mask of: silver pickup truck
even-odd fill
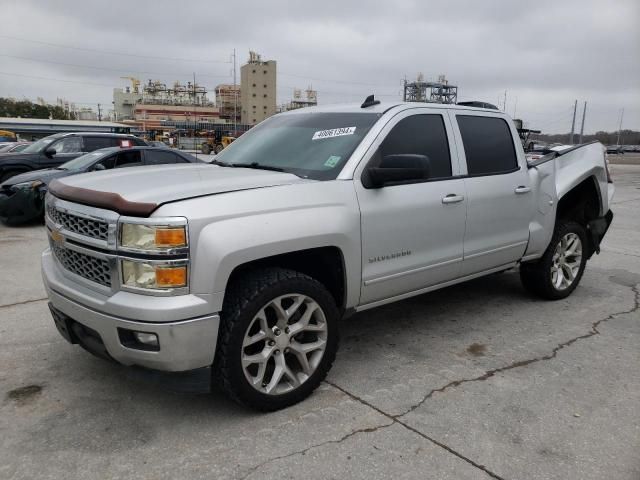
[[[369,98],[363,105],[309,108],[276,115],[250,130],[217,156],[212,165],[181,165],[123,169],[75,176],[52,182],[46,200],[46,225],[51,246],[42,255],[43,276],[56,326],[66,339],[97,355],[130,367],[126,371],[171,383],[174,388],[200,391],[217,385],[234,400],[255,409],[272,410],[288,406],[308,396],[325,377],[337,353],[339,319],[350,314],[518,266],[525,288],[548,300],[566,298],[578,285],[588,260],[596,251],[612,219],[610,208],[613,190],[603,146],[596,142],[557,152],[528,163],[512,120],[498,110],[433,104],[382,104]]]

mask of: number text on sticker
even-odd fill
[[[347,127],[318,131],[315,132],[311,140],[316,140],[321,139],[347,135],[354,135],[356,128],[354,125],[353,127]]]

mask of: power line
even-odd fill
[[[85,85],[100,86],[112,88],[114,85],[110,85],[88,82],[62,79],[30,75],[21,74],[6,72],[1,72],[0,70],[0,75],[15,76],[19,77],[36,79],[50,81],[56,81],[61,82],[78,84]]]
[[[160,60],[166,60],[187,62],[208,63],[218,64],[223,63],[227,64],[232,62],[228,61],[207,60],[199,59],[188,59],[172,57],[144,55],[109,51],[86,48],[41,41],[16,37],[5,35],[0,35],[0,38],[10,39],[25,42],[49,46],[50,47],[71,49],[81,51],[111,55],[132,57],[139,58],[146,58]]]
[[[48,60],[36,59],[26,57],[4,54],[0,54],[0,57],[3,57],[17,59],[39,63],[44,63],[74,67],[118,72],[123,73],[133,73],[151,75],[174,76],[191,76],[193,73],[167,73],[157,72],[139,71],[128,69],[119,69],[86,65],[67,63]],[[224,75],[200,74],[198,76],[221,78],[226,78],[230,76],[230,74]]]

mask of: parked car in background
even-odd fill
[[[617,145],[608,145],[610,146],[606,146],[606,150],[607,154],[623,154],[624,152],[623,148],[621,146]]]
[[[108,147],[127,146],[147,146],[145,141],[129,134],[102,133],[77,133],[61,133],[52,135],[39,140],[30,145],[18,153],[8,153],[0,154],[0,182],[3,182],[15,175],[34,170],[57,167],[66,162],[89,152]]]
[[[145,147],[133,147],[129,148],[111,147],[88,153],[67,162],[56,168],[33,171],[13,176],[8,180],[0,184],[0,220],[9,224],[17,224],[22,223],[43,217],[43,200],[48,188],[49,182],[57,178],[61,178],[88,172],[130,167],[169,164],[198,163],[204,163],[189,154],[178,151],[169,151],[165,148]]]
[[[0,145],[0,154],[5,153],[18,153],[22,151],[32,144],[32,142],[13,142],[9,143]]]

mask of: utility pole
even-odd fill
[[[575,128],[575,124],[577,107],[577,100],[575,100],[574,107],[572,123],[571,131],[569,140],[569,144],[573,144]]]
[[[236,65],[236,50],[234,47],[233,52],[233,74],[234,86],[233,90],[234,100],[234,136],[236,136],[237,128],[237,88]]]
[[[102,117],[101,112],[101,105],[99,102],[97,106],[98,110],[98,121],[101,121]]]
[[[579,139],[579,144],[582,144],[583,142],[583,138],[585,121],[587,104],[587,101],[584,102],[582,121],[581,125],[581,129]]]
[[[616,146],[618,146],[620,145],[620,141],[622,126],[624,111],[624,107],[621,112],[619,126],[618,134],[617,139]]]
[[[506,113],[507,96],[507,90],[505,90],[504,95],[503,111]]]

